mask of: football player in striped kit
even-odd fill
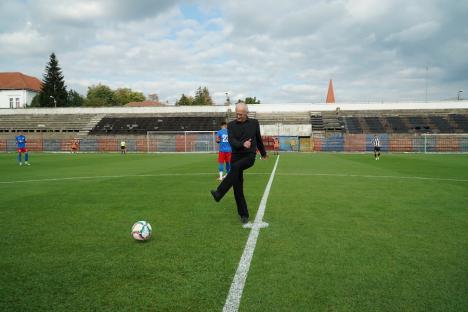
[[[380,139],[375,133],[374,136],[372,140],[372,142],[374,149],[374,156],[375,160],[379,160],[380,156]]]

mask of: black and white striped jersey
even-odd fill
[[[380,147],[380,138],[378,137],[373,137],[372,142],[373,146],[376,147]]]

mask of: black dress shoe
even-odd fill
[[[249,218],[247,217],[241,217],[241,220],[242,224],[247,224],[249,222]]]
[[[220,193],[219,195],[218,191],[214,190],[211,190],[210,192],[216,202],[219,202],[221,198]]]

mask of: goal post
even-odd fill
[[[190,152],[209,153],[217,151],[216,136],[216,131],[148,131],[146,135],[146,148],[148,153],[159,152]]]
[[[419,144],[421,152],[428,153],[444,152],[447,153],[458,153],[456,152],[467,153],[468,151],[468,134],[422,134]]]

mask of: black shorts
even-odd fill
[[[122,151],[123,150],[126,149],[126,146],[121,146]]]
[[[380,152],[380,147],[374,146],[374,152]]]

